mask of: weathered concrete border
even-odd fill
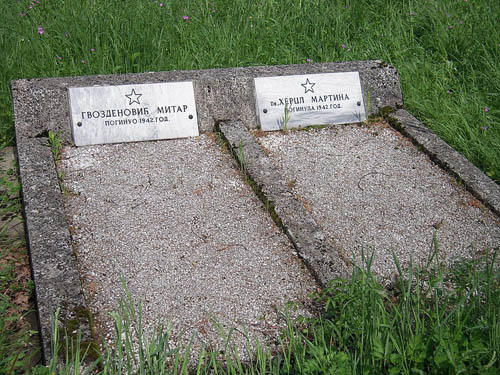
[[[136,74],[38,79],[23,79],[10,82],[13,99],[16,137],[26,227],[42,338],[42,347],[45,360],[51,357],[50,346],[51,319],[57,307],[61,307],[60,319],[71,323],[71,327],[81,329],[90,338],[90,326],[85,314],[86,309],[72,246],[71,236],[65,216],[55,163],[48,144],[48,131],[59,132],[64,144],[72,144],[68,92],[68,87],[164,82],[193,81],[200,131],[212,131],[216,122],[239,119],[247,128],[256,128],[256,122],[253,77],[336,72],[359,71],[365,100],[370,114],[374,114],[384,107],[395,108],[403,103],[396,69],[380,61],[360,61],[353,62],[312,64],[184,71],[156,72]]]
[[[247,129],[255,128],[257,123],[253,91],[253,77],[334,72],[359,71],[368,114],[379,114],[388,108],[395,110],[403,105],[397,73],[394,68],[380,61],[357,62],[333,63],[166,72],[118,75],[19,80],[11,82],[16,130],[17,148],[24,206],[25,219],[41,329],[42,345],[45,361],[50,358],[50,340],[51,318],[57,307],[61,307],[61,318],[73,328],[82,330],[90,338],[90,328],[68,225],[65,216],[55,163],[48,142],[48,131],[60,132],[64,144],[71,144],[70,113],[66,88],[82,86],[185,81],[192,80],[194,84],[200,131],[212,131],[215,124],[220,123],[235,152],[241,138],[248,163],[251,154],[256,169],[251,172],[263,191],[274,204],[288,234],[298,247],[320,282],[325,283],[330,277],[344,275],[349,265],[336,256],[341,256],[333,244],[325,242],[324,236],[301,205],[288,194],[285,183],[281,177],[272,176],[273,170],[249,136]],[[443,166],[464,183],[484,203],[500,214],[500,187],[430,131],[406,111],[399,110],[387,116],[391,123],[423,148],[435,161]]]
[[[339,72],[359,71],[364,99],[369,114],[377,114],[382,107],[396,107],[402,105],[402,98],[397,73],[394,68],[380,61],[357,61],[351,62],[251,67],[186,71],[157,72],[136,74],[36,79],[12,81],[11,86],[16,117],[16,138],[37,137],[48,130],[60,131],[66,142],[71,143],[70,113],[69,108],[68,87],[79,87],[97,85],[110,85],[189,81],[193,81],[200,132],[212,131],[218,121],[240,120],[248,128],[256,128],[258,123],[255,107],[253,78],[257,77]]]
[[[41,335],[43,358],[47,361],[51,355],[50,339],[51,335],[51,320],[57,308],[61,308],[59,317],[61,321],[81,329],[83,342],[90,340],[90,326],[86,315],[81,313],[86,311],[86,307],[77,270],[77,266],[73,251],[72,241],[64,211],[63,203],[53,156],[45,138],[35,138],[31,139],[23,139],[20,146],[18,140],[18,152],[20,175],[21,179],[26,233],[33,277],[35,284],[35,292]]]
[[[407,111],[403,109],[400,109],[395,112],[387,114],[390,125],[399,130],[416,144],[422,147],[425,152],[429,155],[431,159],[447,171],[455,178],[464,184],[469,191],[487,206],[491,208],[496,214],[500,216],[500,186],[483,173],[481,170],[468,161],[465,157],[455,150]]]
[[[285,179],[267,156],[262,148],[256,141],[254,137],[240,121],[219,123],[218,127],[229,144],[232,152],[239,161],[240,165],[257,186],[263,197],[272,207],[279,218],[285,232],[294,245],[298,254],[306,263],[310,271],[323,288],[332,278],[347,277],[349,273],[349,260],[347,254],[343,254],[340,247],[327,241],[327,237],[316,223],[304,206],[295,196],[288,187]]]

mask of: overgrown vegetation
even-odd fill
[[[36,349],[32,345],[32,336],[36,334],[26,320],[26,316],[31,307],[29,301],[32,286],[31,275],[24,243],[21,238],[8,235],[8,231],[22,230],[22,222],[18,216],[21,209],[20,194],[20,186],[14,164],[0,176],[0,218],[2,225],[0,229],[0,357],[0,374],[13,374],[26,369],[32,356],[37,355]]]
[[[497,374],[500,369],[500,275],[498,271],[498,253],[494,252],[475,260],[461,261],[449,270],[443,269],[437,262],[437,257],[432,257],[431,262],[423,267],[410,267],[406,273],[398,265],[399,275],[390,291],[380,285],[371,271],[372,257],[367,257],[363,267],[354,269],[350,280],[333,280],[327,288],[315,298],[319,316],[288,321],[288,327],[281,337],[279,350],[273,353],[269,349],[258,346],[254,360],[242,361],[229,341],[222,351],[202,351],[197,362],[190,361],[190,346],[172,348],[169,343],[169,331],[160,327],[149,341],[142,332],[141,308],[136,309],[129,295],[122,300],[119,311],[112,314],[115,322],[115,340],[112,345],[104,347],[104,354],[88,369],[99,369],[99,374],[189,374],[403,374]],[[83,367],[78,363],[80,350],[78,343],[72,346],[66,343],[65,361],[58,365],[55,359],[46,367],[36,367],[35,374],[84,374]],[[54,341],[53,352],[60,353],[58,325],[54,323],[53,330]]]
[[[14,144],[13,114],[9,85],[11,79],[243,66],[379,59],[394,65],[399,71],[406,108],[493,179],[500,182],[500,32],[498,26],[499,2],[488,0],[328,0],[255,0],[183,0],[94,0],[72,1],[50,0],[8,0],[0,2],[1,21],[0,30],[0,147]],[[435,266],[400,275],[398,284],[390,292],[378,285],[369,269],[357,270],[349,281],[334,281],[318,299],[323,312],[318,320],[291,324],[282,341],[282,353],[274,356],[262,349],[254,363],[242,363],[231,356],[224,362],[217,361],[215,353],[205,353],[196,372],[321,374],[326,373],[410,373],[415,374],[498,373],[500,365],[499,281],[493,254],[488,261],[462,262],[448,272]],[[27,339],[31,332],[20,328],[25,310],[20,309],[31,287],[26,275],[26,254],[22,244],[7,241],[2,230],[0,234],[0,373],[11,374],[23,371]],[[168,347],[163,333],[145,348],[140,373],[186,373],[182,358]],[[4,178],[0,183],[2,219],[20,211],[19,198],[11,198],[19,183]],[[129,367],[115,368],[119,353],[107,351],[102,359],[102,373],[130,373]],[[68,365],[61,373],[78,373],[79,368]],[[53,368],[36,368],[38,374],[55,372]],[[52,138],[53,151],[58,152],[57,137]]]
[[[478,261],[463,261],[447,272],[438,265],[429,265],[403,273],[398,264],[399,276],[393,290],[388,291],[378,284],[370,270],[371,259],[366,260],[365,269],[356,269],[350,281],[334,280],[319,298],[324,307],[320,319],[311,321],[310,333],[299,352],[305,353],[297,362],[303,363],[300,373],[314,373],[377,374],[497,374],[500,368],[498,359],[500,323],[500,295],[497,256],[496,252]]]
[[[60,132],[55,132],[55,134],[52,130],[48,130],[48,146],[50,146],[55,162],[59,161],[60,155],[61,154],[62,142],[60,134]]]

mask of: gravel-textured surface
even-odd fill
[[[239,118],[246,128],[257,129],[258,123],[255,109],[254,78],[289,75],[359,71],[365,103],[369,109],[369,114],[377,114],[381,108],[395,108],[402,105],[402,97],[396,69],[381,61],[350,61],[335,63],[322,63],[182,71],[150,72],[135,74],[89,76],[15,80],[11,82],[18,158],[21,181],[27,241],[29,247],[44,358],[45,364],[51,359],[50,344],[51,318],[59,306],[61,320],[69,321],[90,336],[89,325],[81,312],[86,310],[71,237],[66,217],[53,156],[48,145],[48,135],[50,131],[59,135],[64,145],[72,144],[71,123],[68,94],[68,87],[79,87],[192,81],[196,100],[199,130],[210,133],[218,122]]]
[[[332,279],[348,277],[351,273],[349,260],[343,255],[343,250],[330,240],[316,223],[314,218],[298,197],[293,194],[286,179],[273,163],[262,146],[258,144],[253,134],[239,121],[222,122],[219,126],[221,134],[227,142],[234,156],[238,159],[240,164],[244,166],[245,172],[257,187],[259,194],[279,220],[281,226],[294,246],[298,254],[304,261],[308,268],[322,287],[327,285]]]
[[[485,207],[397,131],[385,124],[368,125],[351,125],[305,131],[271,133],[259,138],[260,143],[268,150],[269,157],[274,161],[296,195],[311,213],[320,227],[339,245],[359,261],[362,248],[368,251],[375,250],[374,271],[386,278],[391,278],[396,271],[392,255],[393,250],[403,265],[407,265],[412,257],[415,263],[426,262],[434,234],[438,240],[441,259],[451,262],[460,257],[470,257],[482,252],[487,248],[500,246],[500,219]]]
[[[462,155],[445,142],[429,129],[410,113],[403,109],[400,109],[388,115],[388,119],[391,125],[400,131],[406,136],[412,139],[412,142],[422,148],[426,154],[459,181],[475,196],[500,216],[500,185],[485,175],[485,173],[471,163]]]
[[[177,333],[186,328],[188,335],[197,334],[196,345],[219,341],[209,320],[213,317],[226,328],[246,326],[252,337],[264,342],[272,338],[283,324],[275,310],[282,309],[287,301],[307,301],[307,294],[316,289],[314,281],[294,252],[287,238],[275,225],[252,190],[245,182],[230,155],[222,150],[210,136],[203,135],[196,138],[166,141],[97,146],[65,149],[60,167],[64,173],[65,203],[72,229],[74,243],[87,301],[101,329],[109,334],[112,323],[106,312],[117,308],[118,300],[123,294],[120,278],[124,276],[135,302],[144,302],[144,319],[146,330],[150,331],[159,322],[170,322]],[[242,345],[242,335],[235,335]]]

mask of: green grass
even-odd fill
[[[183,0],[38,0],[5,0],[0,2],[0,147],[15,144],[12,106],[9,85],[11,79],[245,66],[375,59],[384,60],[398,68],[406,108],[493,179],[500,183],[500,29],[498,25],[500,2],[489,0],[254,0]],[[465,262],[448,272],[432,267],[400,278],[401,283],[389,292],[376,283],[369,269],[357,270],[349,281],[335,281],[318,297],[322,311],[321,318],[308,323],[312,329],[292,322],[282,342],[282,353],[274,357],[262,349],[255,363],[244,363],[233,357],[226,358],[224,372],[214,353],[204,353],[197,373],[208,373],[210,368],[216,373],[394,373],[461,373],[498,373],[500,349],[499,296],[498,276],[483,263],[481,268]],[[11,328],[11,322],[3,312],[12,305],[8,297],[0,299],[0,359],[0,373],[15,373],[17,366],[11,371],[12,360],[27,339]],[[164,337],[160,335],[144,350],[144,373],[157,373],[151,370],[164,361],[180,372],[186,371],[185,361],[168,348]],[[0,270],[2,296],[9,296],[8,286],[15,277],[13,269],[2,266]],[[103,358],[103,373],[130,373],[109,366],[117,361],[117,353],[108,351]],[[19,210],[19,202],[2,193],[1,210]],[[1,192],[16,188],[11,181],[1,180]],[[7,252],[16,247],[2,243],[2,250]],[[50,369],[38,368],[39,373],[49,373]]]
[[[331,373],[336,367],[345,368],[347,374],[456,374],[460,373],[475,374],[496,374],[500,368],[497,356],[500,348],[500,291],[499,286],[500,278],[494,267],[497,254],[490,254],[483,262],[480,270],[475,268],[481,263],[463,262],[450,271],[444,271],[440,266],[411,270],[403,274],[399,266],[399,277],[392,291],[388,291],[378,284],[370,271],[371,259],[366,259],[366,269],[356,269],[350,282],[339,280],[333,281],[320,298],[324,307],[321,319],[312,321],[311,333],[304,346],[303,367],[306,371],[310,366],[322,369],[314,373]]]
[[[24,315],[28,313],[29,304],[28,302],[32,287],[31,276],[23,239],[8,235],[7,226],[22,226],[22,222],[18,217],[21,210],[20,186],[15,165],[11,165],[0,179],[0,218],[2,225],[0,229],[0,368],[0,374],[14,374],[27,369],[32,357],[36,356],[37,352],[33,345],[32,336],[38,333],[31,330]]]
[[[26,370],[32,356],[36,354],[35,349],[30,346],[30,336],[36,334],[36,332],[28,330],[19,323],[22,321],[22,316],[16,311],[16,307],[10,302],[8,296],[0,295],[0,373],[8,375],[22,372]],[[6,274],[5,270],[1,270],[0,277],[4,278]]]
[[[288,320],[288,327],[281,336],[279,349],[273,353],[267,348],[257,345],[256,354],[252,361],[242,361],[232,346],[229,331],[223,353],[203,350],[194,362],[189,362],[191,346],[171,347],[169,343],[169,331],[160,328],[150,340],[142,333],[141,307],[136,308],[129,294],[122,301],[118,312],[112,313],[115,323],[114,341],[112,345],[104,345],[103,355],[92,364],[102,374],[266,374],[461,374],[497,374],[500,369],[500,277],[498,270],[498,253],[490,253],[474,261],[460,261],[449,270],[443,269],[432,257],[425,267],[415,267],[403,273],[395,258],[400,275],[389,291],[378,283],[370,269],[372,258],[366,258],[363,268],[355,268],[350,280],[334,279],[328,287],[315,297],[318,317]],[[53,324],[53,352],[62,354],[62,364],[58,366],[55,359],[46,367],[36,367],[33,373],[40,374],[73,374],[85,373],[78,363],[84,356],[78,342],[66,342],[64,346],[67,350],[61,353],[60,339],[62,332]]]
[[[444,139],[495,180],[500,181],[500,30],[498,26],[499,2],[489,0],[388,0],[307,0],[289,1],[266,0],[254,1],[240,0],[186,1],[170,0],[85,0],[80,1],[40,0],[39,4],[26,0],[0,2],[3,21],[0,27],[0,144],[14,143],[11,103],[8,86],[9,80],[19,78],[124,73],[181,69],[197,69],[257,65],[375,59],[382,59],[394,65],[399,71],[406,107]]]

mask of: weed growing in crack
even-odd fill
[[[246,167],[244,151],[243,145],[243,141],[241,139],[240,141],[237,154],[237,159],[239,164],[242,171],[246,174]]]
[[[55,132],[51,130],[49,130],[48,135],[48,144],[51,148],[52,153],[55,161],[56,162],[58,161],[61,155],[62,143],[61,136],[59,131]]]
[[[282,119],[281,126],[281,131],[282,129],[285,133],[286,132],[289,130],[288,125],[291,117],[290,112],[288,105],[289,104],[286,104],[284,110],[284,115]]]

